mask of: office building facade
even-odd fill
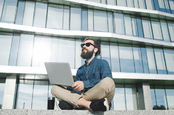
[[[44,62],[68,62],[71,67],[73,75],[75,76],[77,69],[85,62],[81,59],[80,54],[81,50],[80,45],[85,37],[90,37],[101,41],[101,54],[98,58],[107,60],[111,68],[114,80],[116,85],[114,98],[112,102],[112,110],[154,110],[158,109],[163,110],[174,110],[174,20],[174,0],[0,0],[0,85],[0,109],[47,109],[47,103],[48,97],[52,96],[50,90],[52,86],[49,82],[44,66]]]

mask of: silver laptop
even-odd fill
[[[45,65],[47,72],[49,80],[52,84],[54,84],[66,86],[72,86],[74,83],[73,77],[71,71],[69,63],[65,63],[51,62],[45,62]]]

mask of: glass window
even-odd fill
[[[16,66],[17,64],[17,60],[19,48],[20,39],[20,35],[16,35],[16,33],[13,37],[11,48],[10,57],[9,61],[9,65],[11,65]]]
[[[152,104],[157,104],[155,105],[151,105],[153,106],[153,110],[166,110],[168,108],[167,105],[165,91],[163,86],[156,86],[158,85],[154,86],[154,87],[150,89],[152,90],[151,93],[155,93],[152,95],[155,95],[155,98],[153,97],[152,99],[153,101],[152,101],[153,103]],[[153,102],[154,101],[154,98],[155,100],[155,103]]]
[[[168,29],[166,21],[162,20],[160,21],[161,25],[162,33],[164,41],[170,42],[169,32]]]
[[[88,31],[88,10],[83,8],[82,11],[82,31]]]
[[[75,58],[74,60],[75,52],[75,41],[70,39],[59,39],[59,43],[58,48],[59,46],[58,51],[58,61],[61,62],[66,62],[70,64],[71,68],[74,68],[75,66],[74,62]]]
[[[72,30],[81,30],[81,9],[79,8],[71,8],[71,15],[70,28]]]
[[[169,110],[174,110],[174,86],[167,86],[165,88],[166,90],[166,94],[168,105]]]
[[[114,101],[114,110],[137,110],[137,102],[136,87],[133,85],[126,85],[116,84],[115,92]]]
[[[139,8],[143,9],[147,9],[146,8],[145,5],[146,7],[145,1],[146,0],[139,0]]]
[[[133,32],[133,36],[134,36],[138,37],[138,33],[137,20],[136,18],[132,17],[132,27],[133,31],[131,32]]]
[[[166,11],[166,12],[171,13],[169,5],[169,0],[164,0]]]
[[[133,0],[134,4],[135,9],[136,8],[139,8],[138,1],[139,0]]]
[[[145,0],[146,2],[147,9],[153,10],[154,9],[153,0]]]
[[[166,70],[166,65],[165,64],[163,50],[161,49],[154,48],[156,49],[154,49],[156,61],[157,66],[157,70],[159,74],[166,74],[167,73]]]
[[[109,32],[113,33],[113,17],[112,12],[108,12],[108,24]]]
[[[12,35],[10,34],[5,35],[5,34],[0,33],[0,53],[1,51],[0,56],[0,65],[8,65],[9,58],[11,46],[12,39]]]
[[[25,2],[23,1],[19,1],[18,6],[17,14],[15,23],[18,24],[22,24],[23,23],[23,19],[25,6]]]
[[[117,5],[120,6],[126,6],[126,0],[117,0]]]
[[[94,26],[93,28],[94,23],[93,25],[94,21],[93,18],[94,20],[93,10],[92,9],[88,9],[88,29],[89,31],[93,31]]]
[[[106,4],[106,1],[108,0],[101,0],[101,3]]]
[[[120,67],[119,58],[118,45],[117,43],[111,43],[110,45],[110,49],[111,55],[110,53],[111,57],[111,68],[113,72],[120,72]]]
[[[46,23],[45,25],[46,21],[46,17],[47,9],[47,4],[42,3],[38,2],[36,2],[35,14],[34,19],[34,26],[39,27],[45,27]]]
[[[130,15],[124,15],[125,25],[125,29],[126,35],[128,35],[132,36],[132,26],[131,19]]]
[[[33,84],[33,80],[19,80],[18,90],[17,94],[18,92],[17,96],[16,109],[31,109],[32,107],[32,98]]]
[[[161,27],[159,22],[155,20],[155,21],[150,22],[152,23],[152,27],[154,38],[155,39],[162,40]]]
[[[112,65],[110,63],[110,54],[109,43],[106,42],[102,42],[101,45],[101,55],[102,59],[104,59],[110,64],[108,65]]]
[[[118,85],[116,84],[115,92],[114,101],[114,110],[126,110],[126,104],[125,106],[126,102],[125,97],[125,92],[124,85]]]
[[[75,52],[76,56],[75,54],[75,60],[76,64],[75,67],[76,69],[80,67],[82,64],[83,62],[84,64],[84,60],[81,58],[80,54],[81,56],[81,47],[80,46],[82,42],[81,41],[81,40],[76,39]]]
[[[100,3],[100,0],[87,0],[90,1]]]
[[[144,37],[143,33],[143,29],[142,20],[138,18],[137,19],[137,24],[138,36],[140,37]]]
[[[143,66],[144,73],[149,73],[148,64],[147,56],[146,49],[147,48],[141,47],[141,52],[142,56]]]
[[[144,34],[145,39],[146,38],[154,38],[152,36],[152,32],[151,25],[150,21],[146,19],[143,19],[142,22]]]
[[[169,0],[169,5],[172,13],[174,14],[174,0]]]
[[[159,12],[159,7],[158,0],[154,0],[154,6],[155,10],[158,10]]]
[[[168,23],[168,26],[170,35],[171,41],[174,41],[174,23]]]
[[[174,74],[174,50],[166,49],[164,49],[165,60],[166,62],[167,69],[169,74]]]
[[[68,6],[64,6],[64,11],[63,24],[63,29],[65,30],[69,30],[69,25],[70,21],[69,23],[70,16],[68,15],[70,15],[69,11],[69,7]]]
[[[3,7],[4,1],[5,0],[0,0],[0,18],[1,16]]]
[[[118,34],[125,34],[124,27],[124,25],[123,14],[119,13],[114,13],[115,27],[116,30],[114,31]]]
[[[47,24],[47,28],[60,29],[62,29],[63,21],[63,6],[55,5],[51,5],[53,4],[49,5],[48,10]]]
[[[33,22],[34,11],[35,3],[36,2],[26,1],[25,6],[24,16],[23,21],[23,25],[25,25],[32,26]]]
[[[59,46],[59,39],[55,38],[52,38],[51,43],[51,52],[50,61],[53,62],[58,62],[58,58],[59,54],[58,56],[59,47],[58,44]]]
[[[107,13],[103,11],[94,10],[94,30],[97,31],[101,31],[108,32],[107,19]]]
[[[143,73],[143,66],[142,62],[141,51],[140,47],[136,46],[133,47],[133,52],[135,67],[136,73]]]
[[[166,11],[164,1],[162,0],[158,0],[159,7],[160,11],[166,12],[164,11]]]
[[[33,51],[32,66],[40,66],[44,67],[44,62],[48,62],[50,61],[51,51],[51,39],[49,38],[39,36],[35,36],[34,47]]]
[[[154,54],[153,48],[149,47],[146,48],[147,54],[148,64],[149,68],[149,72],[152,73],[157,73],[156,70],[156,66]]]
[[[107,0],[107,4],[112,5],[116,5],[116,0]]]
[[[132,51],[132,47],[129,45],[125,45],[127,46],[120,44],[119,46],[119,50],[120,56],[119,54],[120,58],[120,62],[121,72],[135,72],[134,69],[133,55]],[[128,65],[130,66],[127,66]]]
[[[42,109],[47,110],[47,106],[48,94],[48,81],[34,81],[33,97],[32,109],[39,109],[44,110]]]
[[[15,19],[17,4],[17,0],[5,0],[3,10],[2,16],[2,20],[1,21],[3,22],[14,23]]]
[[[33,51],[33,47],[34,35],[21,34],[21,38],[20,42],[19,51],[17,63],[18,66],[31,66],[31,62]]]
[[[136,92],[137,94],[136,89],[137,88],[133,85],[125,85],[125,91],[126,95],[125,93],[126,97],[126,102],[127,108],[126,106],[127,109],[125,110],[137,110],[137,99]]]
[[[134,7],[133,0],[127,0],[127,5],[128,7],[132,7],[133,8]]]
[[[0,109],[2,109],[3,99],[5,86],[5,79],[0,79]]]

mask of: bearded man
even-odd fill
[[[115,84],[112,78],[112,74],[108,63],[106,60],[98,59],[97,58],[98,55],[100,55],[101,50],[99,42],[95,40],[90,38],[86,38],[81,46],[82,50],[81,51],[81,57],[85,60],[85,64],[80,67],[77,71],[76,76],[76,80],[72,86],[68,88],[65,88],[61,86],[55,85],[52,87],[51,91],[52,95],[53,95],[60,100],[59,102],[59,106],[62,110],[81,109],[81,108],[90,110],[91,111],[105,111],[109,110],[111,101],[113,99],[115,92]]]

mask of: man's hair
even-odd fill
[[[86,37],[84,40],[84,41],[89,40],[95,41],[94,42],[95,49],[96,48],[98,48],[98,50],[95,55],[96,56],[100,55],[101,51],[101,47],[100,42],[101,41],[95,40],[91,38]]]

